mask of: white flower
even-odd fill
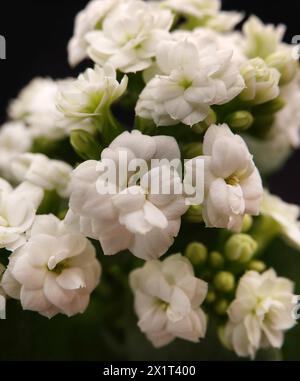
[[[19,154],[29,151],[32,145],[32,139],[29,131],[23,123],[19,122],[10,122],[3,125],[0,130],[0,171],[2,175],[6,178],[10,180],[11,179],[10,166],[11,161]]]
[[[146,119],[153,119],[157,126],[172,125],[181,123],[191,126],[204,120],[210,114],[210,106],[224,104],[236,97],[244,89],[244,83],[237,66],[232,60],[232,50],[217,50],[212,44],[205,49],[199,48],[199,42],[196,35],[191,35],[178,41],[164,41],[159,45],[156,59],[161,75],[157,75],[147,83],[139,98],[136,109],[136,115]]]
[[[4,291],[2,287],[1,286],[1,279],[3,274],[5,270],[5,268],[0,262],[0,319],[4,319],[6,314],[6,296]]]
[[[299,219],[300,215],[300,210],[299,206],[293,204],[289,204],[285,202],[278,197],[271,194],[265,189],[263,201],[261,209],[261,214],[271,217],[278,226],[278,228],[283,237],[293,246],[298,249],[300,248],[300,223]]]
[[[263,59],[259,58],[254,58],[243,64],[241,68],[241,73],[245,81],[246,86],[240,95],[240,99],[244,101],[251,101],[253,104],[258,105],[270,101],[279,96],[280,92],[279,86],[280,74],[278,70],[274,68],[270,68]]]
[[[84,73],[79,75],[78,79],[74,81],[61,84],[57,97],[57,105],[60,111],[64,114],[66,118],[72,121],[87,119],[99,116],[103,110],[111,105],[115,101],[123,95],[127,87],[128,79],[125,75],[120,83],[117,81],[116,72],[112,67],[108,66],[101,68],[96,65],[94,69],[89,68]]]
[[[128,248],[136,256],[145,259],[156,259],[165,253],[173,243],[174,237],[178,234],[181,223],[181,217],[187,210],[183,195],[172,191],[173,187],[181,186],[181,180],[178,173],[166,164],[152,168],[148,168],[136,177],[136,172],[131,172],[118,154],[122,153],[126,156],[129,164],[136,160],[144,159],[147,163],[152,159],[166,159],[171,160],[180,158],[180,151],[174,138],[163,136],[152,137],[144,135],[137,131],[131,133],[125,132],[115,139],[109,147],[102,152],[101,162],[91,161],[84,162],[74,170],[73,175],[70,202],[70,210],[67,216],[67,222],[86,236],[99,240],[105,255],[112,255]],[[110,179],[109,183],[113,188],[115,192],[105,192],[101,190],[107,186],[107,173],[99,170],[99,166],[108,160],[118,168],[123,167],[122,175],[124,179],[122,183],[115,179]],[[160,190],[170,186],[170,194],[165,194]],[[150,180],[157,190],[152,193],[149,184]]]
[[[232,133],[228,126],[224,125],[212,125],[207,131],[204,138],[203,149],[205,164],[205,200],[203,206],[203,217],[205,222],[208,227],[226,228],[238,232],[241,230],[243,221],[245,214],[255,215],[259,215],[261,200],[263,195],[263,191],[261,179],[246,145],[241,137]]]
[[[28,241],[11,255],[8,267],[2,279],[2,286],[7,294],[16,299],[20,299],[24,310],[36,311],[49,318],[59,313],[65,314],[69,316],[84,312],[88,306],[91,292],[95,289],[99,282],[101,271],[100,265],[96,258],[94,247],[87,239],[78,234],[74,235],[67,230],[63,222],[52,215],[44,215],[37,217],[30,234]]]
[[[266,62],[269,66],[275,68],[279,71],[281,75],[280,80],[280,85],[285,85],[289,83],[295,79],[297,80],[299,76],[299,61],[293,57],[293,48],[286,45],[274,53],[267,57]]]
[[[163,6],[170,9],[176,13],[186,16],[190,16],[194,18],[200,19],[204,19],[209,16],[213,16],[218,13],[221,7],[221,3],[220,0],[166,0],[162,2]]]
[[[95,29],[102,23],[104,18],[121,0],[93,0],[88,3],[85,9],[78,13],[75,20],[74,34],[68,45],[68,49],[69,63],[74,66],[81,62],[81,61],[87,57],[87,49],[88,45],[85,39],[86,34],[91,31]]]
[[[269,348],[267,347],[281,348],[284,340],[284,332],[294,326],[296,322],[293,317],[292,311],[294,306],[293,301],[293,285],[291,281],[285,278],[278,277],[273,269],[261,274],[251,271],[246,273],[241,279],[238,286],[235,299],[229,307],[228,311],[229,321],[225,329],[225,342],[241,357],[250,357],[254,358],[257,350],[261,348]]]
[[[31,227],[34,221],[37,209],[41,202],[43,197],[43,193],[41,189],[28,183],[24,183],[15,189],[12,188],[9,183],[2,179],[0,179],[0,248],[5,248],[8,250],[13,250],[23,244],[25,240],[25,234]]]
[[[260,57],[264,59],[268,57],[271,54],[277,51],[280,46],[284,36],[286,28],[282,24],[276,27],[270,24],[268,25],[263,24],[262,21],[255,16],[251,16],[248,21],[244,24],[243,31],[245,35],[245,52],[249,58],[253,58]]]
[[[186,340],[193,342],[198,342],[200,338],[204,338],[206,331],[207,320],[203,311],[200,307],[207,295],[207,283],[195,277],[193,268],[188,260],[180,255],[173,255],[162,262],[158,261],[151,261],[146,263],[143,268],[137,269],[130,274],[130,284],[135,296],[135,310],[139,319],[139,327],[155,347],[161,347],[168,344],[177,337]]]
[[[11,162],[11,172],[15,180],[19,182],[27,181],[45,190],[51,191],[55,189],[61,197],[68,197],[70,192],[70,181],[73,168],[68,164],[62,161],[48,159],[48,157],[42,154],[25,153],[18,156]]]
[[[58,83],[50,78],[35,78],[22,90],[16,99],[11,102],[8,112],[10,117],[14,120],[19,120],[24,122],[28,126],[29,130],[33,137],[46,137],[54,140],[63,138],[67,133],[62,124],[62,116],[58,111],[55,104],[55,101],[58,88]],[[61,81],[65,83],[69,81]]]
[[[172,14],[169,10],[161,9],[157,4],[144,2],[139,0],[124,1],[110,13],[104,19],[100,30],[96,30],[91,32],[86,35],[86,40],[89,44],[88,51],[90,58],[100,65],[109,64],[125,73],[141,71],[149,67],[152,63],[152,59],[155,55],[157,44],[164,35],[171,27],[173,20]]]

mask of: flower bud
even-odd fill
[[[210,253],[209,258],[210,265],[215,268],[221,268],[224,264],[224,259],[222,255],[218,252],[215,251]]]
[[[267,115],[274,114],[278,112],[284,108],[286,104],[285,100],[280,96],[278,96],[278,97],[268,102],[253,108],[253,112],[255,116],[261,116],[263,117]]]
[[[225,249],[225,254],[228,259],[232,261],[237,261],[241,263],[245,263],[251,260],[257,249],[257,243],[250,235],[244,234],[235,234],[226,242]]]
[[[225,121],[232,129],[241,130],[246,130],[250,128],[253,123],[254,119],[251,113],[247,111],[237,111],[225,117]]]
[[[245,81],[246,86],[244,90],[240,93],[240,99],[243,101],[251,102],[252,104],[257,105],[267,102],[279,96],[280,91],[279,86],[280,74],[277,69],[271,68],[267,65],[263,59],[259,58],[254,58],[245,63],[241,68],[241,73]]]
[[[229,306],[229,302],[226,299],[222,299],[218,301],[217,302],[215,305],[215,310],[217,314],[222,316],[227,314],[227,311]]]
[[[70,138],[70,142],[73,148],[78,155],[85,160],[93,159],[94,160],[100,160],[101,148],[100,146],[96,140],[93,135],[92,135],[88,132],[84,130],[72,130]]]
[[[205,263],[206,262],[208,253],[207,254],[207,249],[202,243],[194,242],[190,244],[189,244],[186,249],[185,251],[185,255],[191,262],[194,266],[199,266]]]
[[[274,53],[267,57],[266,62],[269,66],[275,68],[280,72],[281,76],[280,81],[280,86],[285,85],[292,81],[295,77],[299,69],[299,64],[297,60],[292,56],[292,51],[288,49],[284,50],[281,50]]]
[[[216,300],[216,294],[213,290],[209,290],[206,297],[206,302],[209,304],[211,304],[215,302]]]
[[[191,205],[188,210],[184,216],[184,218],[187,222],[194,223],[199,223],[203,222],[203,220],[202,213],[203,209],[201,205]]]
[[[244,217],[243,221],[242,232],[245,233],[246,233],[252,228],[253,224],[253,217],[247,214]]]
[[[200,122],[192,126],[193,133],[194,132],[198,134],[204,134],[209,127],[209,126],[216,123],[217,121],[217,116],[214,110],[210,109],[210,111],[208,117],[202,122]]]
[[[148,119],[145,119],[138,116],[136,116],[135,121],[135,128],[140,131],[144,134],[150,135],[154,135],[156,131],[157,128],[155,124],[152,120]]]
[[[214,284],[217,290],[226,293],[233,291],[235,286],[235,279],[233,274],[229,272],[223,271],[217,274],[214,279]]]
[[[197,157],[203,155],[203,147],[202,143],[195,143],[197,142],[193,143],[184,144],[182,148],[183,157],[186,159],[192,159]]]
[[[261,273],[265,271],[266,269],[266,264],[264,262],[257,260],[252,260],[248,265],[248,269],[251,270]]]

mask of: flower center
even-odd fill
[[[225,180],[228,185],[235,186],[239,184],[240,180],[238,176],[234,174],[230,176],[226,179]]]
[[[179,85],[185,89],[186,90],[192,86],[193,81],[189,79],[185,78],[184,78],[180,81]]]

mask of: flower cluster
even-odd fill
[[[61,313],[70,317],[86,311],[92,297],[96,302],[109,293],[109,301],[127,309],[132,291],[139,328],[155,347],[163,347],[178,338],[195,343],[205,338],[208,323],[217,328],[221,344],[239,356],[255,358],[260,349],[281,348],[284,343],[284,333],[295,325],[293,282],[280,276],[264,262],[264,256],[274,239],[280,238],[294,250],[300,250],[300,208],[287,203],[263,188],[268,175],[282,166],[294,149],[300,147],[300,71],[291,46],[283,42],[285,27],[265,24],[252,15],[239,30],[233,30],[243,17],[239,12],[222,12],[220,0],[93,0],[76,16],[74,34],[68,45],[69,62],[73,67],[88,58],[93,62],[77,77],[57,81],[47,78],[36,78],[9,104],[8,119],[0,131],[0,217],[0,318],[4,315],[6,298],[19,300],[24,310],[31,310],[49,318]],[[118,325],[111,316],[110,327]]]

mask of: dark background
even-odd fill
[[[48,76],[59,78],[77,74],[82,67],[72,71],[67,64],[66,46],[72,34],[74,17],[86,4],[87,0],[0,0],[0,35],[5,36],[7,43],[7,61],[0,61],[0,121],[4,123],[6,116],[6,108],[9,100],[17,95],[18,91],[35,76]],[[111,337],[107,337],[107,330],[99,325],[98,312],[93,313],[93,305],[83,317],[69,319],[59,316],[53,324],[45,319],[41,320],[36,314],[25,313],[12,304],[9,308],[10,319],[0,323],[0,359],[68,359],[99,359],[124,358],[117,355],[118,350]],[[223,0],[223,8],[229,10],[244,10],[249,14],[254,13],[267,22],[287,24],[288,29],[285,41],[290,42],[294,35],[300,34],[300,1],[289,0],[264,1],[260,0]],[[299,151],[289,161],[283,169],[271,179],[271,189],[287,201],[300,204],[300,182],[298,178],[300,159]],[[128,358],[141,359],[147,358],[158,359],[177,358],[172,354],[173,348],[168,354],[164,351],[152,351],[150,345],[145,343],[145,339],[140,334],[138,338],[132,337],[133,346],[125,349]],[[276,269],[282,269],[281,274],[297,280],[300,266],[299,253],[292,253],[286,246],[272,246],[279,252]],[[285,350],[285,358],[299,360],[300,329],[289,334],[289,344]],[[178,359],[191,359],[192,355],[188,351],[189,347],[185,342],[180,342],[181,348]],[[205,348],[201,358],[214,358],[216,354],[213,347],[211,353]],[[289,262],[295,265],[291,268],[285,270],[286,258],[291,256]],[[269,259],[272,264],[276,259],[271,247]],[[107,346],[99,346],[101,342],[109,342]],[[138,333],[134,321],[134,335]],[[107,349],[115,346],[114,353]],[[138,340],[142,343],[136,348]],[[103,310],[109,306],[102,306]]]

